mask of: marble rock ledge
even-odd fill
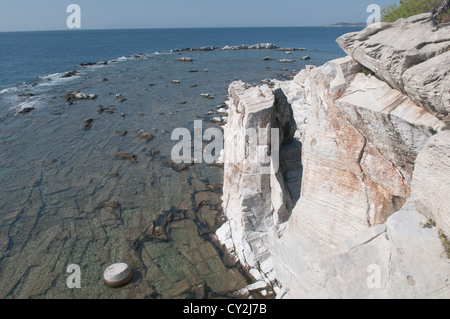
[[[272,291],[281,298],[450,298],[450,261],[438,233],[450,236],[450,177],[449,92],[450,25],[438,25],[428,13],[382,25],[342,36],[337,43],[350,55],[329,62],[320,67],[308,66],[291,81],[274,81],[275,85],[254,87],[239,81],[230,84],[228,122],[225,126],[225,157],[242,153],[242,161],[224,164],[223,206],[227,221],[217,232],[218,238],[240,263],[248,269],[261,291]],[[279,148],[270,139],[259,136],[258,142],[270,155],[277,151],[279,162],[260,165],[251,162],[251,150],[245,133],[248,128],[279,128]],[[379,270],[379,287],[374,290],[368,282],[370,266]],[[433,220],[435,227],[423,228],[428,218]],[[363,69],[372,70],[368,75]]]

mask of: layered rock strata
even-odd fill
[[[450,26],[438,26],[428,13],[388,24],[383,24],[341,37],[338,42],[350,56],[331,61],[320,67],[307,66],[292,81],[278,82],[272,90],[267,86],[251,87],[241,82],[234,82],[230,87],[230,111],[228,123],[225,127],[225,158],[230,154],[244,154],[243,161],[225,164],[224,209],[228,222],[218,231],[218,237],[255,278],[276,291],[277,297],[294,298],[395,298],[450,297],[450,264],[434,225],[445,234],[450,234],[450,197],[446,191],[450,186],[450,137],[448,133],[449,87],[449,70]],[[251,157],[251,150],[243,132],[248,128],[276,128],[280,130],[279,171],[273,156],[276,149],[268,139],[259,139],[259,144],[272,152],[270,170],[261,170],[262,165],[246,163]],[[428,218],[434,222],[429,228],[424,228]]]
[[[230,100],[228,104],[232,106],[229,110],[229,120],[225,126],[224,143],[229,146],[225,151],[224,165],[226,173],[224,180],[224,194],[223,201],[228,220],[217,232],[218,237],[226,246],[245,266],[255,278],[270,285],[275,279],[267,244],[269,235],[268,230],[280,223],[287,221],[293,206],[291,198],[280,167],[279,153],[287,153],[284,157],[289,158],[290,151],[280,150],[289,147],[292,143],[296,128],[291,107],[282,91],[278,90],[272,91],[268,86],[258,87],[251,87],[239,81],[230,85],[229,92]],[[287,170],[296,166],[285,165]],[[275,156],[270,156],[272,151]]]

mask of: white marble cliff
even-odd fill
[[[291,81],[277,82],[273,88],[266,85],[255,87],[237,81],[230,85],[229,115],[225,130],[225,158],[231,154],[244,154],[242,162],[225,161],[223,207],[228,220],[217,232],[217,237],[254,278],[256,283],[250,288],[266,295],[275,294],[277,298],[450,298],[450,271],[449,246],[445,239],[450,233],[450,94],[450,25],[437,25],[430,14],[422,14],[395,22],[369,26],[363,31],[344,35],[336,41],[348,55],[319,67],[308,66]],[[259,137],[257,144],[271,152],[279,152],[280,165],[257,165],[250,160],[251,149],[245,135],[247,128],[279,128],[280,149],[276,150],[271,139]]]

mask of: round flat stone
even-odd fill
[[[132,279],[134,274],[130,267],[124,263],[117,263],[108,267],[104,272],[103,277],[105,284],[109,286],[114,288],[122,286],[128,284]]]

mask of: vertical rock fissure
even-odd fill
[[[367,145],[367,140],[362,134],[361,136],[363,137],[364,141],[364,145],[362,149],[358,160],[358,164],[361,171],[361,181],[364,187],[364,191],[366,196],[367,208],[366,215],[367,223],[368,227],[372,227],[370,212],[371,205],[370,204],[370,199],[366,183],[366,179],[367,177],[362,166],[361,162],[364,156]]]
[[[366,212],[366,217],[367,225],[369,228],[373,226],[370,213],[371,211],[371,201],[366,182],[367,177],[363,167],[361,163],[364,157],[368,143],[367,139],[362,132],[349,121],[349,120],[335,104],[334,106],[336,109],[343,118],[347,124],[353,128],[360,136],[364,140],[364,144],[358,156],[357,163],[359,167],[360,171],[360,175],[359,177],[360,181],[363,186],[366,199],[366,203],[367,207]]]

